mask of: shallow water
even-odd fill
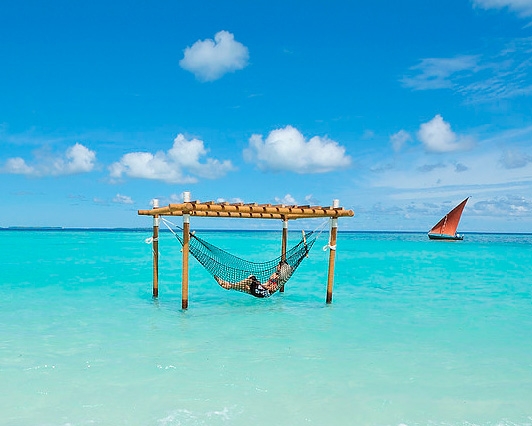
[[[328,253],[321,249],[328,237],[324,233],[281,293],[262,300],[222,289],[192,257],[190,263],[189,310],[181,311],[181,248],[171,233],[161,232],[159,299],[151,298],[152,274],[151,246],[144,243],[151,231],[59,231],[2,230],[0,288],[0,425],[308,425],[532,425],[532,235],[468,234],[462,242],[429,241],[424,233],[339,233],[333,304],[325,305]],[[201,232],[201,237],[236,254],[257,260],[277,257],[280,245],[280,232]],[[292,243],[301,235],[290,233]]]

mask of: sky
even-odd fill
[[[0,21],[0,227],[151,227],[151,217],[139,216],[137,210],[151,208],[154,197],[162,205],[181,202],[184,191],[189,191],[193,200],[330,206],[336,198],[356,216],[339,220],[339,231],[427,231],[450,209],[468,196],[459,232],[532,232],[532,0],[364,1],[352,0],[160,1],[17,1],[2,2]],[[278,221],[193,218],[194,228],[280,228]]]

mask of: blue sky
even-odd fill
[[[180,201],[183,191],[191,191],[193,200],[328,205],[335,199],[355,212],[355,217],[340,220],[340,230],[428,230],[445,212],[469,195],[459,231],[532,232],[532,0],[371,1],[128,1],[21,1],[3,3],[0,15],[0,203],[0,226],[129,227],[152,226],[149,218],[136,215],[157,197],[162,205]],[[197,220],[193,227],[277,227],[270,221]]]

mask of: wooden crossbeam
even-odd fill
[[[196,201],[176,204],[145,210],[139,210],[138,215],[148,215],[153,216],[158,215],[181,216],[185,214],[192,216],[217,217],[253,218],[276,219],[287,219],[308,218],[329,217],[333,218],[354,216],[354,212],[340,207],[328,207],[304,205],[280,205],[249,203],[250,204],[238,203],[215,203],[211,201],[203,203]]]

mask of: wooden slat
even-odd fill
[[[189,214],[193,216],[226,217],[233,217],[291,219],[317,217],[347,217],[355,215],[352,210],[347,210],[341,207],[336,208],[304,205],[300,206],[295,205],[291,206],[251,203],[247,204],[239,203],[230,204],[226,203],[215,203],[211,201],[206,203],[199,203],[199,201],[176,204],[170,204],[167,206],[146,210],[139,210],[138,215],[163,215],[180,216],[183,214]]]

